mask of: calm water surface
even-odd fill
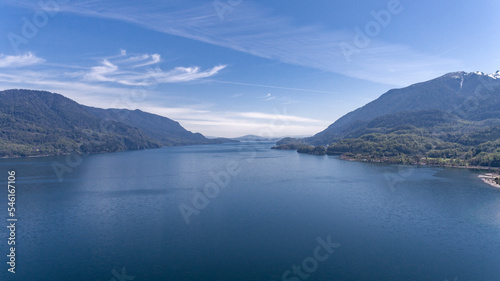
[[[172,147],[150,150],[82,156],[82,163],[59,180],[52,166],[54,162],[66,164],[66,157],[60,157],[0,160],[2,190],[1,195],[3,224],[7,225],[7,170],[14,169],[17,173],[17,262],[15,275],[7,272],[7,232],[5,226],[0,233],[1,269],[0,280],[132,280],[136,281],[149,280],[282,280],[283,273],[289,270],[287,280],[378,281],[390,280],[427,281],[496,281],[500,280],[500,191],[482,183],[474,172],[459,169],[419,168],[392,165],[341,161],[335,157],[303,155],[295,152],[270,150],[272,143],[241,143],[208,146]],[[331,253],[317,246],[328,239],[340,245]],[[320,250],[322,262],[313,257],[316,249]],[[228,185],[217,190],[216,179]],[[201,196],[207,185],[210,198]],[[302,267],[294,273],[294,265]],[[186,212],[183,217],[179,205]]]

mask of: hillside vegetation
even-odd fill
[[[276,143],[278,149],[295,149],[303,153],[310,153],[319,145],[327,146],[326,154],[340,155],[344,158],[368,161],[441,165],[500,167],[500,71],[494,74],[454,72],[426,82],[415,84],[405,88],[390,90],[377,99],[358,109],[345,115],[323,131],[310,138],[300,139],[284,139]]]
[[[209,144],[227,142],[232,140],[220,139],[210,140],[199,134],[192,133],[184,129],[179,123],[164,117],[139,111],[133,111],[122,109],[100,109],[83,106],[61,95],[43,91],[23,90],[0,91],[0,157],[55,155],[73,153],[95,153],[154,148],[169,145]]]

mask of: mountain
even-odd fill
[[[398,113],[382,118],[389,122],[375,122],[368,128],[359,129],[337,142],[330,144],[326,150],[326,154],[340,155],[344,158],[378,162],[423,164],[451,166],[475,166],[500,167],[500,119],[491,119],[480,121],[470,121],[464,120],[445,112],[437,110],[430,111],[404,112],[408,121],[416,121],[421,116],[423,121],[427,117],[438,122],[431,124],[427,121],[402,124],[397,118],[403,113]],[[391,117],[394,122],[390,121]]]
[[[312,137],[304,139],[304,142],[314,145],[326,145],[341,139],[355,130],[365,126],[376,117],[400,112],[436,109],[453,114],[463,119],[477,121],[500,117],[500,70],[493,74],[485,74],[481,72],[454,72],[426,82],[416,84],[403,88],[390,90],[377,99],[360,108],[345,115],[332,124],[328,128]]]
[[[144,134],[158,141],[164,146],[181,145],[215,144],[234,142],[233,140],[222,138],[209,139],[199,133],[193,133],[185,129],[177,122],[165,117],[137,110],[117,109],[103,109],[91,107],[85,107],[88,112],[103,119],[121,122],[127,125],[141,129]]]
[[[42,91],[20,90],[7,90],[0,92],[0,156],[25,156],[63,154],[74,152],[104,152],[151,148],[156,148],[161,146],[157,141],[147,136],[139,129],[114,121],[106,121],[87,112],[85,107],[61,95]]]
[[[137,110],[133,111],[121,109],[102,109],[87,107],[61,95],[44,91],[24,90],[6,90],[0,92],[0,157],[51,155],[74,153],[89,153],[110,152],[161,147],[167,145],[201,144],[218,143],[230,141],[225,139],[208,140],[202,134],[194,134],[186,130],[176,122],[166,118]]]
[[[255,135],[247,135],[243,136],[235,138],[233,139],[240,141],[276,141],[280,139],[281,138],[268,138]]]
[[[500,167],[500,71],[493,74],[457,72],[453,72],[426,82],[416,84],[402,89],[390,90],[379,98],[356,110],[345,115],[323,131],[310,138],[299,139],[287,138],[280,140],[276,149],[293,149],[303,153],[340,155],[345,159],[381,162],[423,164],[453,166],[475,166]]]

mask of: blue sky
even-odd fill
[[[500,68],[498,27],[500,23],[500,2],[493,0],[475,1],[419,1],[403,0],[345,1],[317,0],[259,1],[237,0],[136,1],[114,0],[107,1],[45,0],[37,1],[5,0],[0,2],[0,89],[23,88],[46,90],[62,94],[82,104],[106,108],[115,107],[144,110],[177,120],[187,129],[210,136],[234,137],[246,134],[254,134],[278,137],[288,135],[311,135],[322,130],[341,116],[376,98],[388,90],[427,80],[456,70],[492,72]]]

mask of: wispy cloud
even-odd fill
[[[286,115],[277,113],[273,114],[264,113],[256,112],[245,112],[241,113],[238,113],[237,115],[248,118],[257,119],[263,119],[267,120],[274,119],[278,119],[296,122],[316,123],[320,123],[324,121],[320,120],[319,120],[307,118],[296,116]]]
[[[351,62],[346,61],[341,48],[342,43],[353,41],[354,34],[353,30],[330,30],[322,27],[297,25],[290,19],[278,16],[264,7],[251,1],[246,1],[239,5],[233,15],[221,21],[214,9],[211,1],[194,1],[186,0],[183,6],[164,1],[152,1],[147,6],[138,1],[108,1],[104,2],[90,1],[72,2],[62,8],[65,12],[75,13],[86,16],[98,17],[122,21],[141,26],[148,29],[183,37],[236,50],[257,56],[291,64],[310,67],[375,82],[394,85],[406,85],[432,78],[445,72],[460,68],[460,62],[444,57],[429,55],[404,45],[399,45],[373,38],[370,45],[362,50]]]
[[[263,84],[247,83],[231,81],[225,81],[210,79],[209,81],[211,82],[223,84],[228,84],[245,86],[256,87],[275,89],[287,90],[303,92],[323,93],[326,94],[340,94],[339,92],[327,91],[318,90],[312,89],[299,88],[287,87],[272,85]]]
[[[67,65],[47,62],[29,52],[23,55],[11,56],[0,54],[0,82],[3,89],[16,88],[25,88],[40,89],[60,93],[86,105],[99,106],[113,106],[113,102],[130,92],[138,89],[145,89],[152,94],[157,84],[178,83],[189,82],[211,77],[218,73],[226,66],[215,66],[207,70],[202,70],[197,66],[186,67],[180,66],[164,71],[157,65],[161,60],[160,54],[127,54],[127,50],[120,50],[120,54],[99,59],[98,65],[90,67],[82,65]],[[37,64],[36,68],[32,67]]]
[[[273,96],[269,93],[263,97],[261,98],[265,101],[270,101],[276,98],[277,97]]]
[[[144,106],[143,110],[171,118],[180,122],[186,128],[195,132],[209,132],[213,135],[228,137],[235,137],[247,134],[265,135],[269,136],[278,137],[289,135],[302,135],[313,134],[321,130],[331,122],[287,114],[285,106],[273,113],[257,112],[237,112],[212,110],[208,108],[178,107],[173,108],[152,106]]]
[[[151,65],[159,63],[161,59],[161,56],[158,54],[154,54],[150,56],[146,54],[146,55],[141,58],[144,58],[149,61],[143,62],[134,66],[135,67],[142,67]]]
[[[216,75],[220,70],[224,69],[227,65],[218,65],[208,70],[202,71],[200,67],[196,66],[190,67],[176,67],[165,72],[158,67],[152,68],[151,65],[157,65],[161,60],[160,54],[145,54],[128,56],[125,50],[121,50],[121,55],[117,57],[110,57],[102,60],[98,66],[91,67],[90,71],[82,75],[86,81],[103,82],[112,82],[130,86],[148,86],[154,84],[187,82],[210,77]]]
[[[118,69],[118,67],[112,63],[107,60],[103,60],[101,63],[101,66],[98,66],[92,67],[90,72],[85,74],[84,78],[87,80],[92,81],[106,81],[110,82],[112,81],[116,81],[115,79],[109,78],[106,76],[114,74]]]
[[[272,93],[269,93],[264,96],[261,96],[259,99],[263,101],[272,101],[283,105],[287,105],[299,102],[299,101],[288,98],[290,97],[283,96],[279,97],[271,94]]]
[[[11,84],[57,86],[66,85],[75,89],[87,85],[82,88],[105,88],[98,82],[107,82],[123,86],[149,86],[153,84],[175,83],[188,82],[211,77],[217,74],[227,66],[223,65],[218,65],[207,70],[203,70],[198,66],[185,67],[181,65],[170,70],[164,71],[157,65],[161,60],[160,54],[153,54],[127,55],[126,50],[121,50],[120,56],[112,56],[102,59],[97,66],[89,67],[72,65],[72,66],[50,63],[46,63],[45,59],[40,58],[29,52],[23,55],[11,56],[0,53],[0,68],[10,69],[7,71],[0,71],[0,81],[7,82]],[[42,68],[37,70],[25,68],[37,64],[45,64],[50,67]]]
[[[13,56],[9,55],[0,54],[0,68],[13,68],[33,65],[38,64],[45,62],[45,60],[36,56],[30,52],[27,53],[22,55]]]

